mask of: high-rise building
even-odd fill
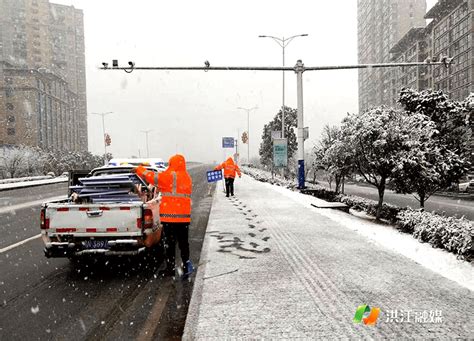
[[[359,64],[386,63],[391,59],[390,50],[412,27],[425,27],[426,0],[358,0],[358,60]],[[363,111],[372,106],[390,103],[392,84],[392,78],[393,69],[387,69],[360,69],[359,74],[359,110]]]
[[[392,60],[396,62],[410,62],[430,60],[440,60],[444,57],[452,58],[453,63],[448,67],[443,66],[423,67],[408,67],[398,70],[393,74],[392,81],[395,85],[392,90],[392,102],[395,103],[399,90],[403,87],[411,87],[418,90],[430,89],[441,90],[453,100],[463,101],[474,89],[473,77],[474,73],[474,57],[472,53],[472,43],[474,39],[474,1],[462,0],[440,0],[428,12],[424,17],[432,20],[425,28],[415,28],[408,32],[392,49]]]
[[[87,150],[88,146],[87,129],[87,111],[86,88],[85,59],[84,33],[83,14],[82,10],[75,9],[73,6],[67,6],[55,4],[51,4],[51,12],[50,29],[53,41],[52,42],[53,59],[52,62],[55,72],[64,77],[68,84],[70,90],[78,96],[77,106],[78,118],[78,135],[80,143],[80,149]]]
[[[473,83],[474,69],[473,43],[474,43],[474,0],[439,0],[428,12],[424,18],[431,19],[430,29],[427,33],[431,39],[431,57],[436,60],[440,60],[442,56],[448,56],[453,58],[453,65],[449,68],[437,66],[433,70],[433,88],[436,90],[442,90],[453,100],[464,100],[474,89]]]
[[[430,42],[429,27],[416,27],[411,29],[393,46],[390,52],[392,53],[392,62],[399,63],[410,63],[427,61],[431,53]],[[406,87],[418,90],[432,88],[433,84],[432,79],[432,67],[428,66],[416,66],[412,67],[398,67],[391,71],[391,80],[390,99],[385,104],[395,107],[398,106],[398,102],[399,93],[402,88]]]
[[[17,145],[22,144],[51,149],[87,150],[87,115],[85,69],[83,11],[70,6],[52,4],[47,0],[0,0],[0,123],[0,145]]]

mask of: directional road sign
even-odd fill
[[[222,147],[225,148],[234,148],[234,137],[223,137],[222,140]]]

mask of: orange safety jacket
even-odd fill
[[[224,169],[224,177],[227,178],[235,178],[236,174],[236,173],[240,176],[241,176],[241,172],[238,166],[234,162],[233,160],[230,156],[226,161],[216,167],[215,170],[219,170]]]
[[[162,196],[160,204],[160,221],[166,223],[190,223],[191,219],[191,206],[192,180],[186,169],[185,160],[182,155],[177,154],[170,158],[168,167],[164,172],[158,173],[147,170],[145,167],[141,166],[136,169],[136,173],[148,183],[157,186]]]

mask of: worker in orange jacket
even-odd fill
[[[224,169],[224,173],[226,192],[226,197],[229,197],[229,194],[234,197],[234,180],[237,172],[240,178],[241,176],[241,172],[237,164],[235,164],[233,159],[230,156],[226,161],[216,167],[214,170],[220,170]]]
[[[134,169],[137,175],[145,179],[147,183],[156,186],[161,193],[160,212],[160,220],[164,229],[164,238],[166,254],[166,269],[160,273],[165,276],[173,276],[175,273],[175,247],[177,239],[181,253],[184,275],[190,275],[194,270],[190,257],[188,235],[189,225],[191,221],[191,206],[192,180],[186,169],[185,157],[178,154],[170,157],[168,169],[160,173],[156,173],[141,166]]]

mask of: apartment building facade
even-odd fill
[[[448,56],[453,58],[453,65],[448,68],[442,67],[435,67],[433,70],[433,89],[438,90],[443,90],[451,99],[461,101],[468,97],[470,93],[474,91],[472,79],[474,75],[474,59],[472,46],[474,37],[474,0],[439,0],[434,7],[429,10],[425,17],[432,20],[432,25],[430,25],[430,30],[427,34],[431,36],[431,55],[433,59],[438,60],[443,56]]]
[[[0,145],[17,145],[21,144],[51,149],[87,150],[87,100],[86,95],[83,12],[70,6],[52,4],[47,0],[0,0],[0,123]]]
[[[431,20],[427,26],[413,27],[390,48],[391,62],[420,62],[428,60],[440,60],[444,57],[452,58],[453,63],[448,68],[444,66],[435,66],[427,67],[423,66],[395,68],[386,73],[384,81],[389,87],[388,96],[380,102],[371,101],[368,105],[386,104],[392,106],[396,106],[400,88],[409,87],[419,90],[428,89],[441,90],[454,100],[462,101],[474,91],[473,79],[474,75],[474,58],[472,46],[474,39],[474,0],[439,0],[425,15],[426,19]]]
[[[358,60],[359,64],[382,63],[390,62],[391,58],[390,50],[412,27],[425,27],[426,0],[358,0]],[[360,69],[359,74],[359,109],[363,111],[372,106],[383,104],[390,100],[391,82],[394,69]]]

